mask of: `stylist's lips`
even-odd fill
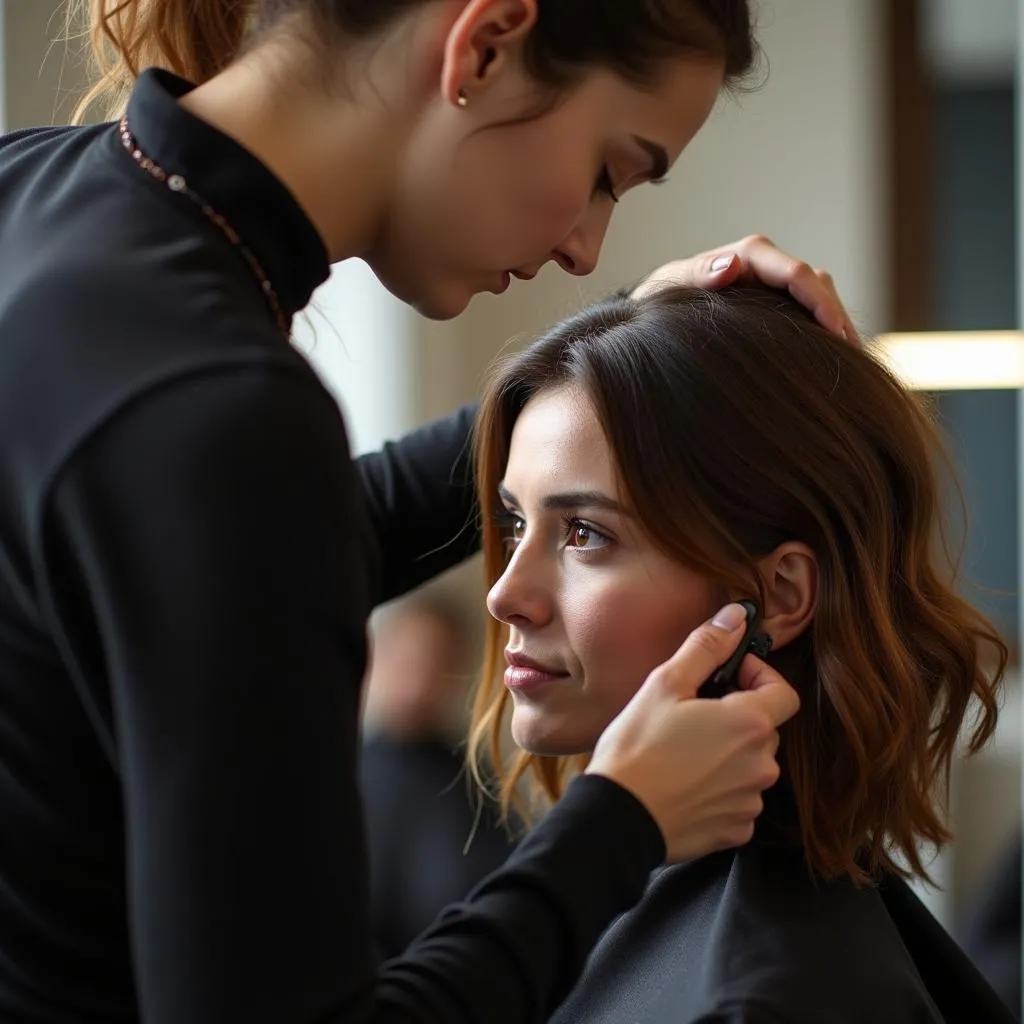
[[[503,294],[510,286],[512,278],[523,281],[532,281],[536,276],[536,272],[530,272],[515,270],[503,272],[500,286],[490,290],[495,294]]]
[[[505,685],[511,690],[522,692],[528,692],[544,686],[559,679],[567,678],[569,674],[552,668],[516,652],[506,650],[505,655],[508,666],[504,676]]]

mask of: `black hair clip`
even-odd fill
[[[773,644],[773,639],[769,634],[763,633],[757,633],[750,641],[748,647],[749,652],[761,659],[765,659],[772,648]]]
[[[756,632],[760,619],[759,607],[752,601],[742,600],[737,602],[745,609],[747,620],[744,635],[731,657],[698,689],[698,697],[707,698],[719,698],[738,688],[737,679],[739,668],[747,652],[763,659],[772,647],[772,639],[768,634]]]

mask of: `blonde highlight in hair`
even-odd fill
[[[95,82],[76,107],[73,120],[80,124],[94,105],[100,104],[105,117],[116,118],[122,114],[129,94],[140,73],[148,67],[165,68],[197,84],[205,83],[239,55],[257,5],[251,0],[68,0],[66,11],[66,30],[69,38],[88,37]]]

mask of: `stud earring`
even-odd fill
[[[460,86],[457,96],[457,103],[460,108],[466,108],[469,102],[469,98],[465,88]]]

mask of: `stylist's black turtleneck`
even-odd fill
[[[21,1024],[313,1024],[406,1021],[496,1024],[543,1020],[571,985],[600,930],[638,898],[664,847],[651,818],[626,791],[602,779],[582,779],[510,862],[399,959],[381,968],[371,962],[363,827],[356,785],[358,687],[366,665],[365,628],[369,609],[457,562],[476,545],[466,456],[469,410],[353,464],[339,411],[306,362],[281,337],[246,261],[190,201],[143,174],[109,126],[22,132],[0,139],[0,1019]],[[130,125],[145,153],[187,182],[232,224],[265,268],[289,315],[301,309],[329,271],[324,246],[292,196],[253,156],[176,104],[188,85],[164,73],[147,72],[129,102]]]

